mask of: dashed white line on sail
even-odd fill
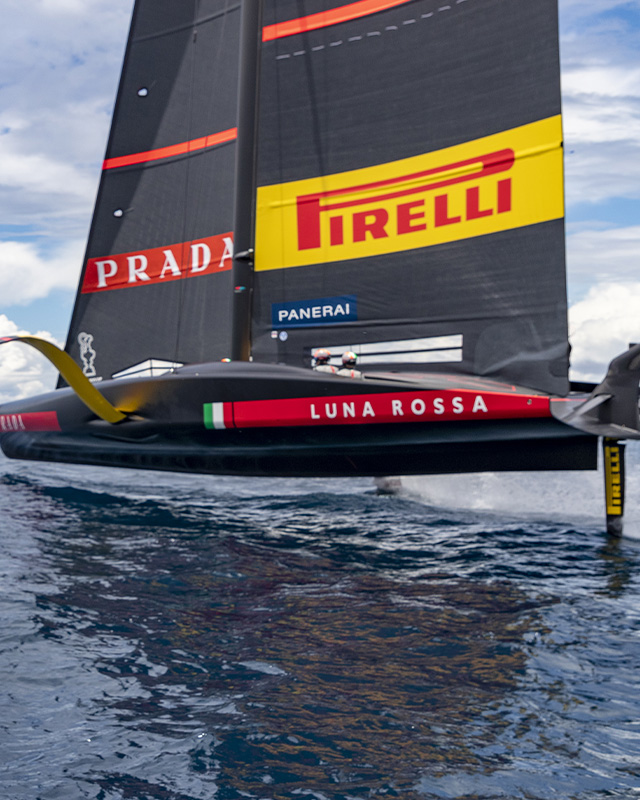
[[[372,30],[361,34],[352,36],[347,39],[347,43],[353,43],[362,40],[365,36],[370,37],[383,35],[381,30]],[[303,55],[310,51],[305,50],[302,50],[291,53],[276,55],[275,60],[283,60],[295,56]],[[418,22],[418,18],[410,18],[402,21],[402,26],[409,26]],[[435,12],[431,11],[420,15],[421,20],[431,19],[435,16]],[[398,25],[389,25],[384,28],[384,32],[391,32],[400,30]],[[319,52],[328,46],[323,44],[312,47],[310,52]],[[444,12],[452,10],[452,5],[443,5],[436,10],[439,12]],[[336,47],[342,45],[345,40],[337,40],[329,43],[328,47]],[[457,5],[470,0],[456,0]]]

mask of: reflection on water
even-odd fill
[[[599,590],[602,594],[607,594],[613,597],[621,597],[629,587],[635,574],[634,563],[629,560],[626,550],[626,543],[624,546],[619,539],[613,538],[605,543],[597,552],[602,564],[603,570],[607,578],[606,586]]]
[[[630,797],[639,786],[637,673],[638,589],[637,549],[626,542],[607,544],[596,530],[551,523],[516,524],[467,512],[446,515],[402,498],[376,496],[367,482],[242,481],[154,477],[152,492],[131,484],[131,472],[101,471],[100,491],[73,471],[74,488],[57,472],[28,473],[2,461],[0,509],[9,523],[1,548],[10,589],[2,611],[2,658],[11,697],[2,712],[7,797],[130,799],[271,798],[563,798]]]
[[[426,764],[477,764],[480,760],[470,751],[468,732],[506,691],[513,690],[526,662],[518,643],[531,622],[524,597],[508,587],[490,588],[431,580],[403,583],[341,569],[324,558],[308,559],[253,549],[231,540],[215,550],[216,570],[182,568],[179,576],[151,578],[141,587],[139,575],[108,586],[110,595],[64,592],[55,603],[82,608],[100,623],[85,629],[85,636],[109,629],[136,642],[144,630],[144,660],[141,668],[137,649],[101,668],[109,676],[136,674],[149,696],[116,703],[117,710],[147,731],[160,733],[185,722],[216,733],[215,748],[199,754],[201,764],[217,765],[217,783],[253,794],[267,781],[279,785],[279,792],[347,783],[352,791],[390,785],[406,793]],[[120,596],[138,598],[123,627]],[[500,722],[487,720],[482,737],[491,738]],[[204,699],[207,711],[192,707],[187,697]],[[162,558],[153,570],[161,577],[165,563]]]

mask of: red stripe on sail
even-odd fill
[[[334,25],[366,16],[411,2],[409,0],[359,0],[359,1],[334,9],[267,26],[263,30],[262,38],[263,42],[270,41],[281,38]]]
[[[165,147],[123,156],[106,159],[103,164],[104,170],[154,161],[213,147],[237,139],[237,128],[233,128],[211,135]]]

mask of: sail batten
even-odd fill
[[[205,16],[196,16],[193,22],[189,22],[160,30],[150,33],[138,35],[135,39],[136,43],[150,40],[177,33],[184,31],[197,31],[198,26],[214,20],[219,19],[232,11],[238,11],[241,6],[241,2],[235,3],[227,3],[224,8]]]

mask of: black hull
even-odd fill
[[[319,435],[316,429],[279,430],[275,433],[233,431],[222,435],[186,429],[168,434],[157,433],[141,441],[123,441],[97,435],[13,432],[2,437],[2,448],[8,457],[23,459],[183,472],[257,476],[304,477],[379,476],[393,474],[441,474],[493,471],[544,470],[583,470],[596,468],[595,437],[581,435],[553,420],[533,423],[526,421],[487,426],[459,423],[454,426],[439,425],[436,431],[417,424],[399,435],[385,426],[353,434],[334,430]]]
[[[486,392],[485,397],[495,396],[499,389],[508,389],[511,398],[524,391],[483,380],[425,376],[377,376],[364,381],[336,378],[307,370],[236,362],[185,368],[161,378],[111,381],[98,385],[111,402],[131,415],[124,423],[112,425],[95,418],[70,390],[61,390],[35,399],[5,406],[0,411],[6,417],[56,411],[61,431],[14,430],[0,435],[3,452],[11,458],[170,471],[254,476],[314,477],[381,476],[392,474],[440,474],[490,471],[595,469],[597,437],[576,430],[551,417],[361,424],[276,425],[217,430],[204,427],[202,407],[209,403],[309,400],[363,397],[409,397],[419,390],[434,396],[448,392]]]

